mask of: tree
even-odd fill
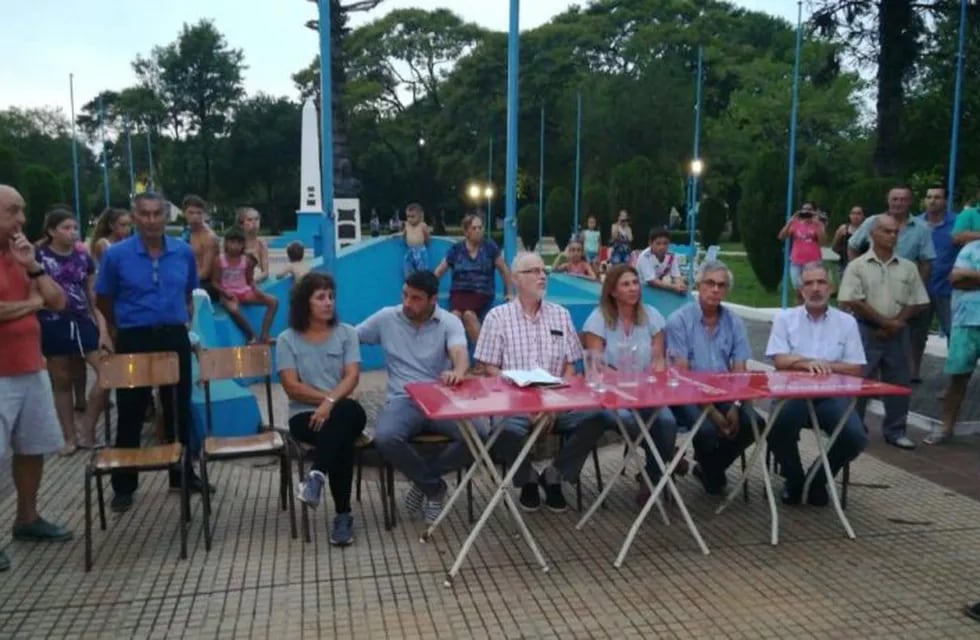
[[[24,233],[32,241],[39,239],[41,235],[44,215],[54,204],[66,202],[61,181],[58,176],[47,167],[32,164],[27,166],[22,170],[19,189],[28,207],[27,225]]]
[[[524,206],[518,211],[517,224],[518,234],[522,241],[526,249],[531,250],[535,247],[538,241],[538,209],[537,205],[530,204]]]
[[[744,184],[745,192],[738,214],[744,244],[749,262],[760,283],[769,291],[777,290],[782,280],[783,268],[783,246],[776,236],[785,221],[785,191],[787,172],[784,153],[776,149],[761,154],[750,168]]]
[[[545,217],[550,235],[554,236],[559,248],[564,249],[572,233],[573,211],[574,204],[572,194],[567,188],[559,186],[552,189],[549,193],[545,208]]]
[[[698,226],[701,242],[705,245],[709,246],[718,244],[725,227],[728,216],[727,206],[723,200],[715,197],[709,197],[702,200],[698,209]]]
[[[612,170],[609,186],[609,196],[610,204],[614,210],[627,209],[631,215],[635,238],[639,238],[652,228],[666,226],[669,218],[670,207],[678,200],[681,182],[676,169],[666,166],[658,168],[645,156],[636,156],[627,162],[617,166]]]

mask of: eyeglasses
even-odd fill
[[[719,281],[708,279],[703,281],[702,279],[701,284],[709,288],[723,289],[727,289],[729,285],[724,281]]]
[[[543,267],[533,268],[529,269],[521,270],[516,273],[520,274],[527,275],[527,274],[538,275],[544,275],[546,272]]]

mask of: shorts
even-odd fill
[[[52,357],[78,355],[82,356],[97,349],[99,337],[98,327],[91,318],[73,318],[61,315],[55,318],[41,321],[41,346],[42,354],[46,357]]]
[[[0,458],[5,457],[8,446],[16,455],[43,455],[58,452],[64,445],[62,430],[55,410],[50,379],[46,371],[12,376],[0,377]]]
[[[975,369],[980,356],[980,326],[971,326],[965,327],[956,326],[952,327],[944,373],[948,375],[958,375],[971,374]]]
[[[423,245],[409,246],[404,256],[403,272],[406,278],[417,271],[429,270],[427,246]]]
[[[237,301],[246,303],[255,301],[257,297],[257,294],[254,288],[244,290],[234,291],[230,292]]]
[[[450,291],[450,311],[459,312],[470,311],[476,313],[481,322],[493,305],[495,296],[487,293],[461,290]]]
[[[586,260],[590,263],[594,263],[598,256],[598,251],[586,251]]]

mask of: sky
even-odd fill
[[[51,106],[69,110],[69,74],[74,74],[76,111],[103,89],[120,90],[137,83],[130,64],[137,55],[148,55],[153,46],[168,44],[176,38],[184,22],[192,24],[203,18],[212,19],[231,47],[243,49],[246,64],[245,89],[250,94],[262,92],[278,96],[297,97],[290,76],[308,64],[318,51],[317,34],[302,25],[316,15],[316,6],[308,0],[169,0],[163,3],[121,2],[114,0],[37,0],[18,2],[3,2],[4,37],[0,41],[0,109],[12,106],[32,107]],[[397,8],[450,8],[466,20],[494,30],[506,31],[509,23],[509,3],[505,0],[386,0],[372,12],[355,14],[350,24],[355,27]],[[521,9],[521,30],[533,29],[574,4],[567,0],[524,0]],[[796,4],[790,0],[729,0],[732,4],[781,16],[794,23]]]

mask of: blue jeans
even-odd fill
[[[605,431],[611,426],[609,417],[602,412],[575,411],[557,415],[553,429],[553,433],[570,435],[551,465],[560,475],[563,480],[574,482],[579,476],[583,464]],[[512,416],[503,420],[502,431],[494,443],[493,450],[506,464],[512,464],[524,445],[524,441],[530,431],[530,421],[528,416]],[[517,487],[536,482],[538,477],[528,458],[525,459],[513,477],[513,485]]]
[[[784,478],[799,481],[803,478],[803,469],[797,445],[801,429],[810,423],[810,415],[806,400],[788,400],[782,409],[769,435],[769,444]],[[832,472],[835,476],[839,469],[846,463],[856,458],[868,445],[868,437],[864,426],[856,412],[852,412],[834,444],[828,452],[828,458]],[[813,400],[815,412],[820,428],[826,433],[831,433],[845,412],[850,401],[846,398],[822,398]]]
[[[694,439],[693,446],[696,461],[700,464],[703,471],[708,474],[723,475],[727,469],[754,441],[754,435],[751,426],[751,416],[747,407],[743,405],[739,410],[739,429],[734,438],[722,437],[717,427],[710,417],[706,417],[699,431]],[[671,407],[679,426],[688,429],[692,429],[703,410],[703,406],[691,405]],[[732,403],[717,403],[714,407],[724,415],[731,409]],[[757,426],[761,429],[764,422],[756,413],[755,418]]]
[[[429,421],[416,403],[406,396],[390,398],[378,416],[374,443],[382,457],[423,491],[428,497],[438,496],[443,487],[442,476],[446,473],[462,467],[471,462],[472,458],[455,421]],[[411,439],[423,432],[439,434],[451,438],[452,443],[444,447],[439,454],[430,460],[426,460],[410,443]],[[473,421],[482,439],[487,437],[485,424],[481,421]]]
[[[657,409],[650,408],[638,410],[641,417],[644,421],[648,421],[655,411],[658,417],[651,424],[650,435],[662,460],[667,464],[674,454],[676,440],[677,424],[673,414],[669,408],[664,407]],[[661,469],[657,466],[654,456],[650,453],[648,444],[645,438],[641,441],[641,446],[646,455],[645,469],[652,481],[656,482],[661,477]],[[619,414],[630,438],[635,440],[639,435],[640,431],[632,412],[628,410],[619,410]],[[619,432],[615,422],[615,415],[610,411],[605,411],[606,419],[609,423],[609,428]]]

